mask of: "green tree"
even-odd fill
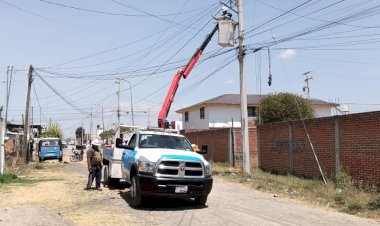
[[[112,128],[111,130],[107,130],[101,133],[100,136],[102,140],[107,139],[111,136],[116,134],[115,133],[115,132]]]
[[[75,132],[75,137],[77,138],[81,138],[82,137],[82,133],[85,134],[85,129],[82,127],[78,127]]]
[[[293,94],[289,93],[280,93],[278,94],[270,94],[262,98],[260,102],[260,115],[263,123],[267,123],[281,121],[293,120],[314,118],[315,116],[314,110],[312,106],[310,101],[298,95]]]
[[[43,132],[42,132],[41,136],[44,137],[56,137],[61,139],[63,138],[63,134],[61,129],[59,125],[58,124],[54,124],[49,127]]]

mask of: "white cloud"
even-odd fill
[[[278,57],[282,59],[287,59],[293,57],[295,54],[296,56],[296,51],[293,49],[287,49],[279,53]]]

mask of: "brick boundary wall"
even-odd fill
[[[219,129],[215,129],[192,131],[188,131],[182,130],[181,133],[192,143],[197,144],[201,149],[202,145],[207,145],[208,152],[205,156],[206,159],[211,161],[218,162],[232,162],[232,150],[233,152],[235,162],[238,162],[242,160],[241,139],[241,129],[221,128]],[[257,138],[256,128],[249,128],[250,158],[251,163],[257,165],[258,163]]]
[[[267,171],[282,173],[287,173],[310,178],[319,178],[321,177],[306,131],[307,130],[321,167],[327,178],[334,179],[341,168],[349,173],[356,182],[371,185],[380,186],[380,111],[375,112],[370,112],[305,120],[303,125],[302,121],[295,121],[272,123],[258,126],[259,167]]]

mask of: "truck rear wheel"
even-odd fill
[[[108,185],[109,181],[108,166],[109,165],[104,165],[103,170],[103,183],[104,185]]]
[[[207,197],[209,196],[201,196],[203,197],[199,197],[195,198],[195,203],[198,205],[205,205],[206,201],[207,203]]]
[[[108,165],[104,165],[103,170],[103,183],[104,185],[108,185],[109,187],[112,186],[117,186],[119,184],[120,180],[119,178],[111,178],[109,175],[109,167]]]
[[[131,205],[133,208],[137,207],[141,205],[142,198],[140,193],[140,189],[139,185],[136,180],[136,176],[133,176],[131,182],[130,192],[131,194]]]

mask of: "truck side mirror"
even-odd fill
[[[117,145],[114,145],[118,148],[121,148],[122,144],[122,139],[120,138],[116,138],[116,142],[114,143]]]
[[[118,148],[129,149],[134,150],[134,148],[128,145],[124,144],[123,143],[122,138],[116,138],[116,146],[115,144],[116,148]]]
[[[207,145],[202,145],[201,148],[201,150],[196,153],[203,154],[207,154],[208,149]]]

